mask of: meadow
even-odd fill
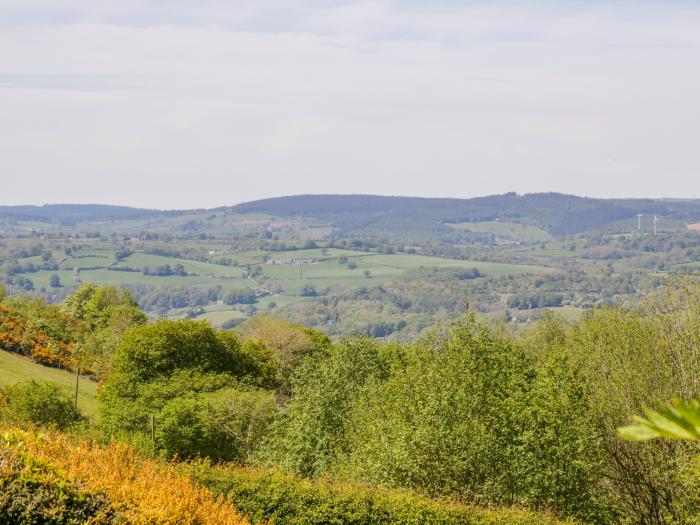
[[[558,270],[544,266],[465,260],[403,253],[383,254],[349,249],[329,248],[294,249],[281,251],[258,250],[227,251],[224,256],[235,263],[226,265],[177,257],[170,257],[137,251],[116,262],[114,250],[103,248],[84,248],[68,256],[57,251],[53,257],[61,256],[58,270],[43,270],[21,273],[20,276],[31,280],[36,290],[50,290],[52,276],[57,275],[66,292],[82,283],[123,286],[146,286],[168,288],[220,287],[223,292],[255,288],[266,289],[272,280],[276,287],[273,295],[257,299],[256,308],[267,308],[271,302],[279,306],[308,299],[310,287],[317,292],[334,287],[356,288],[380,285],[395,280],[407,271],[425,267],[477,269],[483,277],[491,276],[552,273]],[[218,324],[240,316],[240,309],[210,303],[200,316]],[[172,269],[179,264],[187,275],[145,275],[142,270],[147,267],[152,272],[167,265]],[[38,255],[19,260],[20,264],[41,264]],[[188,309],[170,311],[168,316],[174,318],[182,316]]]
[[[75,374],[64,370],[44,366],[34,363],[29,359],[0,349],[0,387],[11,385],[33,379],[52,383],[58,386],[68,395],[72,398],[74,394],[75,382]],[[96,420],[98,414],[98,410],[96,397],[97,383],[81,376],[79,383],[78,408],[91,419]]]

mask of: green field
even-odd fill
[[[364,256],[368,255],[368,252],[362,251],[332,248],[313,248],[311,249],[301,249],[289,251],[269,252],[264,252],[269,257],[273,259],[310,259],[315,258],[322,259],[337,258],[341,256],[353,257],[358,256]]]
[[[399,254],[395,255],[372,255],[361,261],[366,265],[376,265],[403,270],[414,269],[420,267],[443,267],[476,268],[485,276],[494,275],[500,275],[532,273],[551,273],[555,271],[551,268],[540,266],[516,264],[474,261],[415,255],[408,255]]]
[[[519,223],[496,221],[486,221],[482,222],[469,222],[449,224],[452,228],[479,233],[491,234],[495,236],[497,240],[506,241],[543,242],[551,240],[551,235],[546,231],[535,226]]]
[[[531,273],[549,273],[555,270],[541,266],[471,261],[407,254],[380,254],[352,250],[314,248],[316,249],[271,252],[255,251],[232,253],[229,257],[261,268],[263,274],[257,277],[259,282],[264,276],[277,280],[285,292],[296,294],[306,285],[322,288],[336,286],[357,287],[383,283],[396,278],[406,271],[420,267],[442,267],[477,268],[484,276]],[[173,275],[167,276],[145,275],[140,271],[117,271],[108,269],[106,264],[100,269],[80,270],[78,282],[74,270],[42,271],[22,274],[33,282],[36,289],[49,289],[49,282],[52,275],[58,275],[62,285],[71,288],[82,282],[87,283],[122,285],[144,285],[178,287],[219,286],[225,290],[238,290],[261,286],[258,282],[243,277],[246,268],[142,253],[135,253],[115,264],[117,268],[132,268],[141,270],[147,265],[153,270],[160,266],[181,264],[190,275],[182,276]],[[89,257],[69,258],[69,263],[78,266],[96,266],[101,262],[111,263],[113,259],[107,258],[114,252],[93,250],[85,252]],[[272,264],[272,260],[316,260],[312,263],[296,264]],[[351,268],[338,260],[342,256],[347,257],[357,268]],[[365,271],[370,271],[370,277],[365,277]]]
[[[73,399],[76,376],[73,373],[37,364],[28,359],[0,349],[0,386],[4,386],[33,379],[50,382],[57,385]],[[93,420],[97,418],[98,410],[96,395],[97,384],[85,378],[81,378],[79,385],[78,407],[82,412]]]
[[[318,289],[330,286],[344,286],[353,287],[378,285],[395,279],[408,270],[424,267],[434,267],[477,268],[484,276],[532,273],[552,273],[556,270],[540,266],[470,261],[416,255],[396,254],[391,255],[356,252],[348,258],[358,266],[351,270],[346,264],[340,264],[337,258],[333,257],[311,264],[289,265],[267,264],[263,265],[263,273],[279,281],[284,289],[290,293],[295,293],[308,283]],[[294,252],[301,259],[305,251]],[[370,271],[370,277],[365,276],[364,271]]]
[[[76,271],[69,269],[54,271],[45,270],[22,274],[34,283],[35,290],[50,290],[50,277],[57,274],[66,292],[83,283],[123,286],[151,286],[155,288],[216,287],[222,289],[217,298],[222,300],[228,291],[251,289],[273,289],[278,293],[259,297],[254,306],[258,313],[269,311],[271,302],[280,307],[309,299],[309,285],[318,293],[334,287],[354,288],[378,286],[397,279],[407,271],[423,267],[478,269],[483,276],[545,274],[560,271],[544,266],[463,260],[403,253],[385,254],[357,250],[329,248],[298,249],[286,251],[251,250],[238,252],[228,252],[223,245],[217,245],[209,252],[214,261],[221,255],[239,262],[236,266],[136,252],[115,264],[113,250],[83,248],[79,253],[82,257],[69,257],[63,265],[94,266],[104,262],[101,268]],[[196,317],[220,326],[227,321],[246,317],[250,312],[244,313],[244,305],[227,305],[213,302],[202,307],[178,308],[159,313],[173,319],[183,318],[203,309]],[[147,265],[154,273],[157,268],[167,265],[173,270],[179,263],[189,275],[144,275],[141,270]],[[117,271],[113,268],[132,268],[138,271]],[[254,278],[246,274],[250,271],[254,271]]]

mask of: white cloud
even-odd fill
[[[700,164],[700,153],[694,142],[700,131],[699,10],[685,3],[419,2],[359,1],[313,2],[138,1],[102,2],[68,0],[56,11],[48,0],[6,0],[0,8],[0,174],[4,202],[106,202],[165,207],[212,206],[279,194],[335,192],[467,196],[506,191],[561,191],[592,195],[692,196]]]

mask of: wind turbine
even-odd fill
[[[657,215],[654,215],[653,224],[653,234],[656,235],[657,233],[657,223],[659,219],[658,219]]]
[[[641,229],[641,219],[643,215],[642,213],[638,213],[637,215],[638,223],[638,231],[642,230]]]

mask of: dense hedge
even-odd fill
[[[0,525],[104,525],[108,524],[179,525],[250,525],[225,499],[213,497],[210,491],[177,472],[172,464],[140,456],[129,446],[115,442],[103,447],[94,442],[54,432],[21,429],[0,423]]]
[[[112,507],[105,495],[85,493],[79,490],[75,484],[68,481],[47,464],[32,458],[14,453],[4,447],[0,447],[0,523],[5,525],[36,524],[63,524],[67,525],[89,523],[93,525],[103,525],[123,522]]]
[[[468,506],[445,500],[434,500],[406,491],[380,489],[363,485],[325,481],[315,481],[273,471],[224,467],[198,467],[194,470],[196,478],[216,494],[223,495],[232,501],[240,512],[249,518],[253,524],[317,525],[389,525],[486,525],[552,525],[560,523],[574,524],[574,520],[560,521],[548,515],[517,509],[487,509]]]

